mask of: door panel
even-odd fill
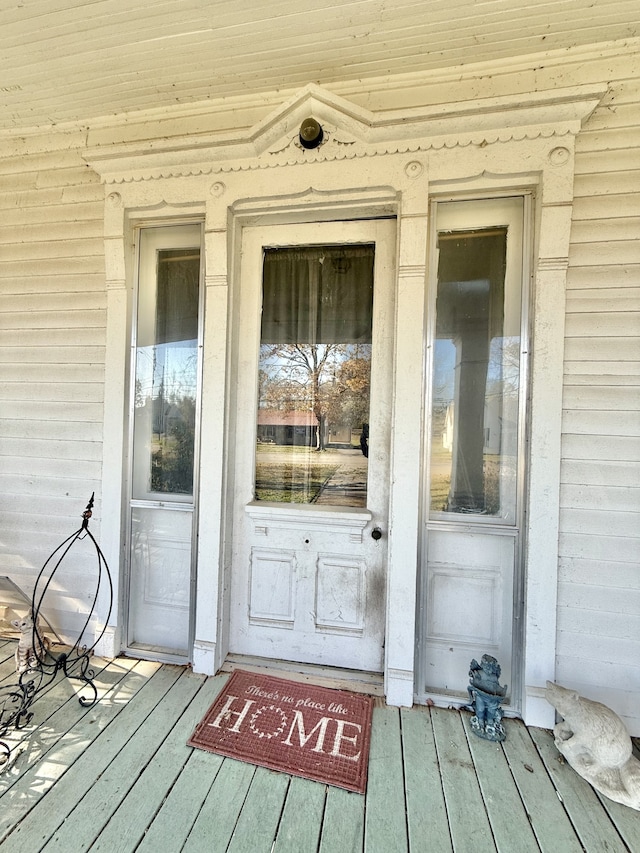
[[[497,658],[502,669],[502,684],[514,685],[514,626],[520,615],[513,602],[519,600],[521,511],[523,502],[525,395],[522,390],[526,371],[526,276],[524,270],[524,198],[447,202],[435,205],[432,246],[433,263],[430,278],[429,385],[427,393],[428,426],[420,587],[421,615],[418,631],[418,696],[438,695],[467,697],[469,662],[487,653]]]
[[[192,511],[185,507],[175,509],[133,506],[131,510],[131,565],[129,629],[128,645],[133,648],[164,651],[187,657],[189,645]]]
[[[466,675],[472,658],[487,653],[499,659],[504,674],[511,672],[511,623],[515,537],[481,532],[458,532],[433,529],[429,531],[427,563],[427,602],[425,647],[430,670],[438,674],[429,681],[445,692],[466,690]]]
[[[386,538],[371,538],[374,526],[386,532],[388,508],[388,457],[391,404],[394,221],[369,221],[307,225],[247,227],[243,233],[241,279],[235,317],[237,371],[233,463],[233,544],[231,586],[230,649],[231,653],[378,671],[382,670],[385,606]]]

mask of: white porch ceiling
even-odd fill
[[[293,90],[312,82],[327,86],[338,81],[357,80],[522,57],[526,55],[640,36],[640,4],[635,0],[445,0],[168,0],[8,0],[0,6],[0,130],[9,132],[44,125],[87,121],[100,117],[208,100],[260,94],[272,90]]]

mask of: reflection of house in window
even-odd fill
[[[258,412],[257,435],[258,442],[265,442],[280,445],[294,445],[315,447],[317,442],[317,417],[310,411],[285,411],[260,408]]]
[[[332,447],[349,448],[353,446],[355,434],[357,444],[359,441],[359,432],[352,429],[350,425],[345,425],[333,424],[329,427],[329,431],[328,445]]]
[[[502,418],[502,397],[494,394],[486,396],[484,407],[484,441],[483,454],[499,454],[501,450]],[[454,443],[455,413],[455,404],[452,402],[447,406],[442,434],[442,445],[445,450],[452,452]]]

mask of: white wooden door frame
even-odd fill
[[[325,182],[328,175],[330,188],[321,192],[308,187],[309,173],[296,171],[291,174],[293,194],[237,200],[230,208],[228,225],[232,292],[236,290],[241,272],[240,254],[243,227],[254,224],[334,221],[396,216],[396,263],[394,389],[391,417],[391,464],[406,452],[404,446],[410,436],[419,440],[422,412],[415,404],[415,388],[421,387],[423,365],[416,353],[422,352],[424,286],[426,271],[427,216],[428,212],[427,174],[423,164],[403,157],[391,157],[385,162],[388,184],[368,189],[369,167],[365,160],[349,162],[349,167],[328,171],[318,168],[319,180]],[[413,660],[417,538],[418,531],[417,486],[413,505],[404,485],[391,477],[385,631],[384,689],[389,703],[411,705],[413,701],[414,664]],[[229,579],[231,570],[228,546],[224,558],[224,579],[221,584],[220,612],[224,614],[216,652],[221,663],[228,650]],[[412,637],[403,649],[410,653],[400,666],[389,666],[396,647],[390,640],[390,632],[396,636],[401,632]],[[228,355],[227,370],[239,354],[232,348]],[[397,339],[400,317],[402,321],[402,343]],[[408,513],[404,508],[394,511],[394,493],[396,506],[413,507]],[[415,457],[408,462],[413,469],[418,467]],[[398,386],[404,382],[407,390],[398,392]],[[227,466],[233,465],[233,459],[228,457]],[[228,515],[225,530],[229,534]],[[227,435],[227,448],[232,443]]]

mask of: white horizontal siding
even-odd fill
[[[593,376],[612,376],[616,374],[621,377],[637,376],[636,360],[638,348],[637,340],[630,338],[618,338],[614,336],[609,338],[584,338],[566,339],[565,344],[565,370],[573,377],[587,374]],[[618,361],[606,360],[610,355],[611,347],[615,343]],[[619,381],[611,380],[611,384],[630,384],[628,378]],[[583,355],[588,346],[590,359],[586,362]],[[602,384],[594,378],[593,383]],[[575,382],[582,382],[582,379],[576,379]],[[597,374],[598,369],[603,372]]]
[[[30,217],[27,221],[41,222],[45,221],[46,211],[42,210],[43,206],[64,206],[66,210],[66,217],[61,221],[79,221],[77,208],[68,207],[77,203],[91,203],[91,219],[95,218],[96,182],[74,185],[67,185],[45,189],[31,189],[16,193],[9,184],[6,192],[0,195],[0,210],[11,210],[11,221],[19,220],[21,215],[20,208],[24,209],[22,215]],[[4,219],[9,214],[3,214]],[[30,210],[37,207],[36,211]]]
[[[473,0],[459,0],[446,4],[438,0],[306,0],[302,4],[293,0],[257,0],[207,4],[199,0],[182,0],[179,7],[161,0],[139,4],[124,4],[119,0],[88,2],[42,0],[0,10],[3,50],[0,59],[0,114],[2,127],[39,125],[102,116],[254,93],[300,88],[311,80],[324,84],[445,68],[475,62],[499,61],[528,54],[638,36],[638,15],[635,0],[613,0],[595,5],[591,0],[561,0],[524,4],[517,0],[493,0],[479,4]]]
[[[34,510],[34,498],[30,495],[16,495],[10,510],[2,509],[2,516],[8,523],[7,541],[12,546],[0,551],[0,567],[5,575],[11,567],[29,566],[31,571],[25,573],[20,571],[17,577],[28,586],[42,566],[45,558],[68,536],[80,527],[82,512],[77,511],[78,495],[66,495],[62,497],[47,497],[46,511],[39,515],[35,513],[29,519],[29,547],[25,549],[24,517]],[[92,519],[92,531],[95,536],[99,529],[96,519]],[[86,497],[83,502],[86,507]]]
[[[573,625],[589,633],[599,633],[606,636],[634,639],[640,634],[640,589],[630,589],[623,587],[612,587],[606,575],[600,574],[599,582],[582,583],[559,583],[558,605],[562,608],[566,607],[571,614],[566,620],[565,626],[566,630],[571,630]],[[604,593],[607,597],[608,610],[603,609],[601,598]],[[613,613],[621,617],[621,623],[616,625],[616,620],[610,617]],[[581,618],[584,613],[586,618]]]
[[[563,439],[558,604],[557,679],[609,705],[621,714],[632,731],[640,732],[640,102],[637,81],[626,80],[612,86],[605,102],[594,114],[577,140],[574,217],[572,228],[566,314]]]
[[[61,420],[66,421],[70,420],[78,424],[78,431],[82,430],[81,425],[88,422],[101,423],[103,414],[102,403],[94,403],[82,401],[78,402],[65,399],[51,400],[49,393],[46,400],[16,400],[6,399],[2,401],[2,407],[7,416],[17,419],[30,420],[45,418],[49,420]],[[66,392],[61,395],[66,398]]]
[[[104,339],[100,331],[101,326],[97,324],[91,328],[85,328],[73,325],[73,311],[69,311],[69,326],[58,328],[50,328],[45,332],[40,329],[26,328],[10,329],[0,332],[0,346],[32,347],[66,345],[71,341],[76,349],[76,357],[81,355],[80,350],[94,345],[97,339],[102,343]],[[46,287],[47,277],[43,275],[43,287]]]
[[[96,177],[86,168],[77,149],[30,155],[0,157],[0,497],[0,574],[9,575],[28,595],[38,571],[53,549],[81,525],[83,509],[94,490],[99,497],[102,466],[103,389],[106,306],[102,236],[103,190]],[[71,572],[76,579],[68,588],[77,591],[70,597],[51,604],[60,628],[72,623],[89,606],[90,583],[79,579],[83,561],[72,553],[65,560],[64,572]],[[98,531],[100,508],[98,503],[95,524]]]
[[[571,557],[562,557],[559,567],[563,579],[560,584],[572,585],[576,588],[575,597],[576,602],[580,600],[579,587],[586,585],[599,596],[599,588],[604,584],[610,590],[618,589],[623,590],[631,589],[635,593],[637,589],[637,576],[640,571],[640,553],[636,562],[625,562],[591,559],[582,559],[578,560]]]
[[[595,288],[590,293],[589,289],[572,290],[567,293],[567,310],[569,314],[604,312],[611,310],[611,303],[614,299],[617,310],[636,312],[640,310],[640,286],[630,286],[622,288],[609,288],[605,291]],[[631,227],[636,227],[636,222],[629,223]]]
[[[629,676],[640,676],[640,662],[637,656],[637,637],[626,639],[609,637],[596,633],[589,633],[582,625],[578,631],[559,631],[568,657],[580,658],[591,661],[593,667],[598,667],[600,671],[598,684],[606,684],[607,680],[602,678],[602,673],[615,668],[629,667],[626,682],[630,687],[635,682]],[[614,640],[610,644],[616,646],[616,653],[612,660],[607,660],[603,657],[601,646],[609,640]],[[617,684],[623,684],[623,680],[617,680]],[[584,673],[579,673],[584,682]]]
[[[19,489],[37,482],[42,489],[47,488],[48,483],[53,488],[57,487],[56,480],[64,479],[66,487],[70,489],[69,478],[70,460],[65,455],[57,458],[43,458],[34,453],[43,451],[37,446],[25,448],[32,451],[30,455],[0,455],[0,477],[6,480],[6,486],[9,487],[13,479],[19,478]],[[99,480],[102,472],[102,462],[101,458],[94,460],[81,460],[76,457],[83,451],[79,450],[73,457],[73,473],[76,481]],[[12,443],[7,442],[8,449]],[[101,452],[101,445],[97,447]]]
[[[77,423],[69,421],[60,421],[50,422],[46,419],[34,421],[16,420],[5,418],[0,418],[0,439],[4,440],[12,438],[29,438],[33,440],[57,441],[64,442],[67,447],[82,446],[82,442],[102,442],[102,423],[85,423],[79,436]]]
[[[97,364],[104,368],[104,345],[98,346],[92,344],[88,345],[79,344],[75,346],[52,345],[44,344],[38,348],[21,343],[15,346],[4,348],[0,345],[0,364],[6,363],[15,364],[27,363],[34,364],[45,364],[49,365],[75,363],[78,359],[85,358],[82,363],[86,365],[86,370],[93,369]]]
[[[576,435],[564,433],[562,441],[563,457],[566,465],[566,460],[582,459],[587,460],[601,460],[628,463],[640,462],[640,437],[636,436],[627,437],[615,436],[605,436]],[[631,469],[635,472],[635,465],[630,465]]]
[[[564,414],[563,425],[565,433],[572,434],[596,435],[606,440],[608,436],[621,436],[636,437],[638,433],[638,423],[636,413],[615,418],[611,411],[591,409],[587,411],[567,409]]]
[[[634,465],[630,465],[628,460],[623,461],[619,459],[603,461],[590,459],[586,460],[573,460],[565,457],[563,465],[563,473],[566,480],[573,484],[578,483],[588,483],[591,487],[610,486],[636,487],[638,483],[637,472]]]
[[[595,485],[590,483],[570,484],[563,483],[561,487],[561,506],[568,508],[577,508],[585,510],[606,511],[606,510],[623,512],[630,511],[634,512],[640,508],[640,496],[637,488]],[[629,535],[633,536],[639,532],[632,527],[628,527]]]
[[[638,521],[640,509],[640,501],[636,501],[635,506],[630,502],[629,511],[617,508],[609,509],[602,505],[596,510],[587,511],[584,507],[576,508],[563,508],[563,530],[567,533],[582,535],[587,528],[590,536],[601,535],[626,537]],[[606,490],[602,487],[592,487],[593,492],[601,493]]]

